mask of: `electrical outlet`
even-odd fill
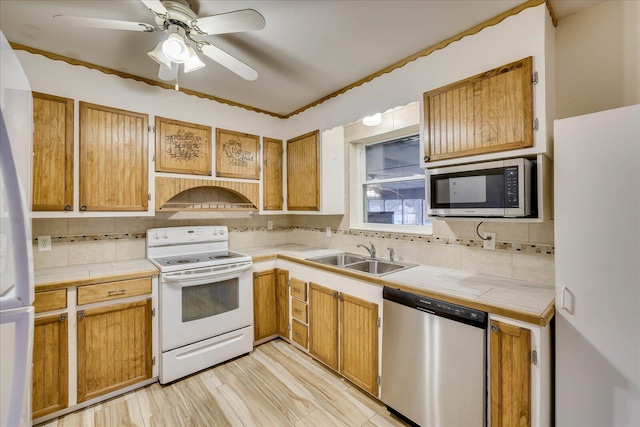
[[[484,238],[488,240],[483,240],[483,247],[484,249],[495,250],[496,246],[496,233],[491,233],[485,232],[484,234]]]
[[[327,237],[331,237],[332,233],[331,227],[326,227],[326,235]]]
[[[268,230],[273,230],[273,221],[269,221],[268,220],[267,225]]]
[[[38,243],[38,250],[41,251],[51,251],[51,236],[49,235],[42,235],[44,236],[39,236],[37,237]]]

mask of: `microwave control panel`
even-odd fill
[[[515,208],[519,207],[519,202],[518,197],[519,191],[518,166],[505,167],[505,208]]]

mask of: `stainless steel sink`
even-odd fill
[[[365,258],[360,255],[348,253],[338,253],[340,254],[335,254],[317,257],[307,259],[310,261],[318,262],[323,264],[341,267],[345,267],[345,265],[363,261]]]
[[[376,259],[366,258],[357,254],[343,253],[329,255],[309,258],[307,260],[346,269],[376,276],[380,276],[408,268],[414,267],[416,264],[406,263],[381,259]]]

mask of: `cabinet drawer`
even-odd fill
[[[291,278],[291,295],[292,297],[302,301],[307,301],[307,293],[306,282],[295,278]]]
[[[113,300],[115,299],[140,295],[150,294],[152,290],[151,283],[151,277],[129,280],[90,285],[78,286],[77,304],[80,305],[103,301]]]
[[[61,289],[59,290],[48,291],[35,293],[34,304],[35,309],[35,313],[45,312],[58,309],[67,308],[67,293],[66,289]]]
[[[308,315],[307,304],[303,302],[296,299],[292,299],[292,316],[297,319],[304,323],[308,323]]]
[[[308,350],[308,327],[302,323],[294,319],[292,322],[292,335],[293,341]]]

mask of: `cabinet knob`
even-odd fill
[[[498,332],[499,330],[499,328],[495,325],[491,325],[491,331],[494,332]]]
[[[84,311],[79,311],[77,314],[77,316],[79,319],[83,319],[84,317]]]
[[[423,161],[425,162],[429,161],[429,156],[424,155],[426,156],[423,157]]]
[[[66,211],[71,211],[72,209],[71,205],[66,205],[64,209]]]
[[[87,210],[87,206],[86,205],[82,205],[80,208],[81,211],[85,211]]]

